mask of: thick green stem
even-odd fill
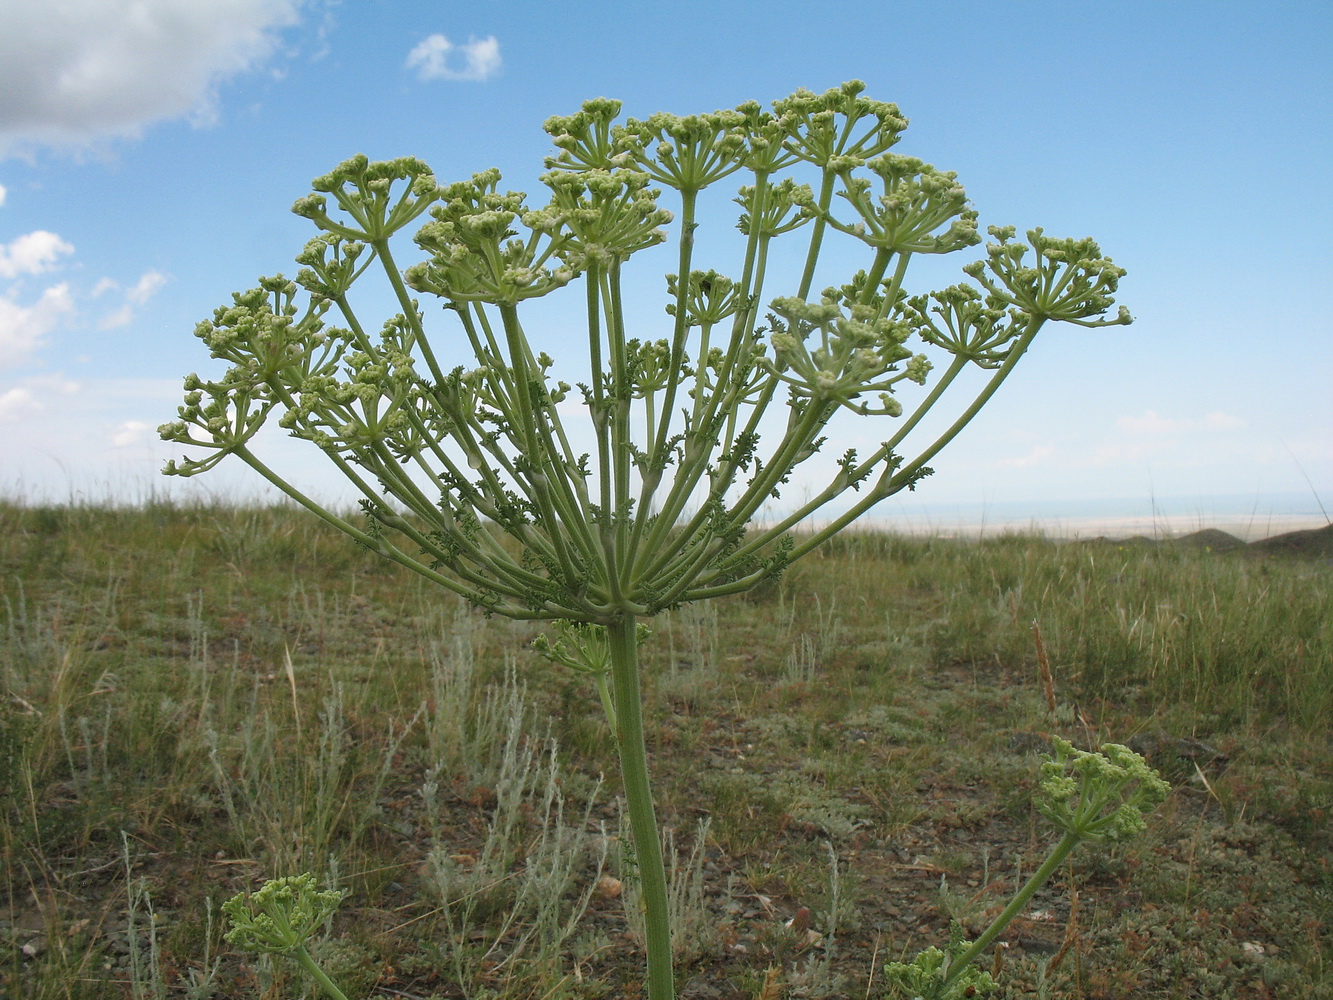
[[[346,996],[313,960],[308,951],[303,945],[290,951],[291,957],[314,978],[316,982],[328,995],[336,1000],[349,1000]]]
[[[981,954],[1022,910],[1039,887],[1046,882],[1070,853],[1080,842],[1080,838],[1072,833],[1066,833],[1053,849],[1043,864],[1030,878],[983,934],[952,962],[944,984],[951,982]]]
[[[640,898],[646,930],[647,972],[646,995],[649,1000],[674,1000],[671,933],[665,872],[648,773],[637,656],[637,624],[633,614],[624,614],[607,625],[612,668],[616,734],[624,788],[640,882]]]

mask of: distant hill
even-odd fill
[[[1320,528],[1291,531],[1250,543],[1230,533],[1216,528],[1202,529],[1179,537],[1156,539],[1143,535],[1120,538],[1101,536],[1090,540],[1093,544],[1114,545],[1121,548],[1166,545],[1186,547],[1216,552],[1238,551],[1256,555],[1293,555],[1327,559],[1333,557],[1333,523]]]
[[[1294,531],[1267,538],[1250,544],[1249,549],[1259,552],[1306,555],[1324,557],[1333,557],[1333,523],[1320,528]]]
[[[1171,540],[1173,544],[1204,548],[1214,551],[1226,551],[1247,545],[1241,538],[1219,529],[1211,528],[1197,531]]]

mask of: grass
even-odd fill
[[[951,917],[976,930],[1042,855],[1050,836],[1028,802],[1040,751],[1052,732],[1088,747],[1110,739],[1140,748],[1178,786],[1146,838],[1124,848],[1083,850],[1011,928],[999,953],[1008,998],[1332,998],[1333,844],[1333,569],[1326,557],[1164,544],[1065,543],[1019,534],[969,543],[859,533],[842,537],[760,592],[661,618],[648,648],[649,727],[660,814],[671,836],[683,997],[880,997],[877,967],[946,938]],[[269,876],[307,871],[352,893],[316,950],[351,996],[581,998],[637,996],[633,859],[621,834],[612,741],[591,685],[546,663],[529,648],[536,628],[481,617],[290,508],[6,506],[0,513],[0,995],[42,998],[225,998],[311,995],[292,967],[237,954],[223,941],[218,903]]]

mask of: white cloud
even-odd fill
[[[151,269],[142,275],[135,285],[124,290],[124,301],[120,306],[104,316],[98,323],[99,329],[110,329],[127,325],[133,321],[135,308],[143,305],[167,282],[167,277],[160,272]],[[119,284],[109,278],[104,277],[97,282],[92,291],[93,296],[98,297],[108,292],[121,289]]]
[[[68,395],[78,391],[80,387],[77,383],[58,375],[27,379],[20,385],[0,393],[0,424],[17,422],[46,410],[46,404],[42,398],[55,394]]]
[[[498,41],[493,35],[482,39],[471,38],[461,46],[450,42],[445,35],[437,33],[424,38],[409,54],[406,63],[407,68],[416,70],[419,80],[443,79],[466,81],[484,81],[499,71],[501,64]]]
[[[278,30],[297,23],[301,0],[50,0],[44,3],[7,2],[0,5],[0,117],[0,156],[38,146],[83,147],[111,137],[135,137],[151,122],[189,115],[201,122],[216,117],[217,88],[223,82],[264,62],[276,48]]]
[[[166,283],[166,276],[155,270],[150,270],[142,275],[136,285],[126,292],[127,300],[136,305],[144,305],[152,295]]]
[[[4,185],[0,185],[0,207],[4,204],[7,194],[7,190]]]
[[[74,307],[68,284],[62,283],[45,289],[33,305],[21,305],[18,299],[20,284],[12,285],[7,293],[0,294],[0,368],[21,364],[40,346],[44,337],[60,323],[63,317],[74,312]],[[37,275],[55,268],[61,257],[74,252],[74,247],[55,234],[44,230],[38,230],[20,236],[8,244],[0,245],[0,279],[14,279],[24,275]],[[15,400],[10,400],[10,406],[19,405]]]
[[[45,408],[34,397],[30,389],[23,387],[17,387],[0,394],[0,424],[8,422],[15,422],[22,418],[36,413]]]
[[[1170,468],[1174,470],[1222,467],[1233,464],[1238,449],[1245,449],[1250,465],[1260,464],[1256,453],[1263,439],[1262,432],[1242,419],[1221,411],[1213,411],[1198,417],[1165,417],[1154,410],[1147,410],[1138,416],[1124,416],[1115,420],[1113,432],[1092,451],[1088,460],[1080,465],[1096,467],[1127,466]]]
[[[1012,458],[1002,459],[995,464],[1000,467],[1028,468],[1042,464],[1055,455],[1055,447],[1048,445],[1041,445],[1032,447],[1025,455]]]
[[[127,303],[108,313],[99,320],[97,324],[98,329],[105,330],[120,328],[129,325],[134,319],[133,307]]]
[[[1223,431],[1240,429],[1246,426],[1243,420],[1218,411],[1212,412],[1199,419],[1186,418],[1182,419],[1162,418],[1156,411],[1148,410],[1140,417],[1121,417],[1116,422],[1116,426],[1122,430],[1138,434],[1157,435],[1174,435],[1204,431]]]
[[[0,367],[15,366],[25,361],[41,344],[44,337],[59,324],[62,318],[75,310],[67,283],[62,283],[46,289],[36,303],[30,306],[22,306],[12,297],[0,296]]]
[[[113,434],[111,440],[112,448],[127,448],[144,442],[148,439],[147,432],[154,429],[146,422],[130,420],[122,423]]]
[[[53,268],[60,256],[72,253],[75,248],[55,234],[44,230],[38,230],[20,236],[8,244],[0,245],[0,278],[14,278],[23,274],[38,274]]]

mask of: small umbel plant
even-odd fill
[[[341,890],[317,890],[313,874],[270,879],[255,894],[241,893],[223,903],[222,908],[232,926],[226,935],[228,941],[245,951],[286,955],[300,965],[333,1000],[347,1000],[346,996],[328,977],[311,956],[307,944],[310,937],[331,919],[344,894]]]
[[[1120,744],[1103,744],[1101,752],[1079,751],[1068,742],[1056,736],[1053,751],[1041,765],[1041,777],[1035,796],[1036,809],[1051,822],[1060,835],[1047,857],[982,934],[973,943],[962,939],[960,927],[955,923],[948,948],[929,947],[921,952],[910,963],[888,962],[883,971],[892,996],[906,1000],[963,1000],[995,992],[1000,988],[991,975],[973,963],[1025,907],[1039,888],[1050,878],[1076,847],[1085,842],[1116,843],[1132,839],[1146,828],[1146,816],[1166,799],[1170,786],[1142,757]]]
[[[422,160],[351,158],[320,178],[293,209],[321,231],[300,253],[295,277],[267,276],[198,325],[196,334],[229,369],[217,379],[187,376],[185,403],[161,436],[204,454],[168,464],[166,473],[193,477],[233,455],[286,494],[363,544],[492,614],[555,623],[554,658],[594,677],[613,728],[640,876],[647,946],[647,997],[673,997],[667,892],[644,743],[638,651],[644,620],[680,605],[744,591],[772,577],[882,501],[921,482],[935,457],[992,397],[1049,321],[1097,327],[1131,322],[1124,308],[1108,317],[1122,271],[1091,241],[993,227],[981,258],[962,269],[970,281],[915,295],[905,284],[912,259],[978,246],[977,216],[955,174],[891,151],[908,124],[895,105],[867,99],[859,81],[818,94],[800,90],[764,111],[758,103],[686,118],[664,113],[617,123],[621,104],[601,98],[544,125],[556,149],[541,180],[550,197],[540,208],[501,186],[497,169],[442,185]],[[251,446],[257,432],[272,419],[321,450],[359,492],[365,521],[347,518],[294,486]],[[660,331],[631,329],[626,297],[633,257],[671,240],[676,270],[665,278],[667,320]],[[587,354],[563,369],[529,333],[531,311],[547,296],[583,301]],[[739,205],[738,261],[705,260],[704,198],[720,187]],[[842,411],[876,422],[881,444],[822,462],[829,422]],[[399,311],[378,325],[363,322],[354,285],[380,274]],[[756,519],[792,479],[823,469],[823,484],[775,518]],[[862,268],[824,275],[818,267],[834,237],[862,254]],[[403,269],[395,236],[411,228],[420,257]],[[961,386],[968,386],[943,423],[922,421]],[[823,512],[819,527],[796,536],[791,530]],[[984,370],[980,384],[961,377],[971,365]]]

